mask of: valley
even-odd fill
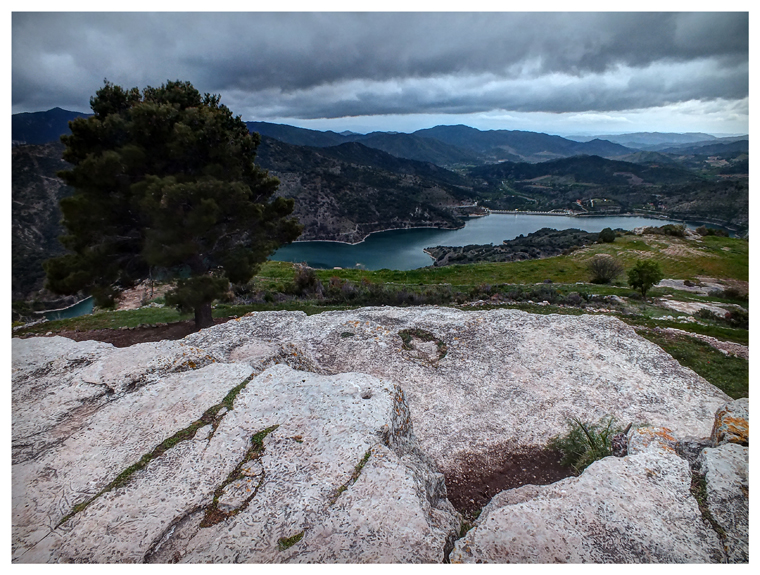
[[[464,126],[441,126],[412,133],[337,134],[261,122],[248,122],[248,127],[262,133],[256,162],[280,180],[279,195],[295,199],[295,215],[305,227],[299,241],[325,240],[356,244],[377,231],[417,228],[462,229],[469,215],[483,215],[483,210],[531,212],[563,211],[568,214],[615,216],[629,214],[674,220],[706,222],[732,229],[740,235],[748,231],[747,141],[700,140],[674,144],[688,147],[641,151],[597,138],[583,143],[539,133],[500,130],[482,131]],[[13,299],[25,299],[34,293],[49,300],[53,294],[39,294],[44,278],[41,262],[63,251],[56,239],[62,232],[58,200],[72,192],[54,174],[67,165],[60,159],[63,146],[57,142],[40,143],[56,132],[63,134],[75,113],[58,109],[13,117]],[[703,145],[710,155],[700,153]],[[510,238],[506,235],[491,242]]]

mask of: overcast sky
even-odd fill
[[[638,131],[732,133],[748,133],[748,14],[744,13],[348,13],[15,13],[12,17],[12,112],[42,111],[55,107],[89,112],[89,97],[107,80],[128,87],[156,86],[170,79],[190,80],[201,92],[221,93],[223,103],[246,120],[263,120],[319,129],[366,131],[377,130],[410,131],[439,124],[466,124],[482,129],[524,129],[558,134],[617,133]]]

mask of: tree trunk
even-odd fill
[[[206,302],[195,308],[195,326],[197,330],[200,330],[209,327],[213,325],[211,302]]]

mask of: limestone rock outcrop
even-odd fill
[[[711,435],[711,439],[716,447],[726,443],[735,443],[744,445],[748,445],[749,441],[749,402],[748,398],[742,398],[735,401],[729,402],[720,408],[716,414],[715,421]]]
[[[282,361],[296,361],[319,373],[363,372],[398,382],[405,389],[420,445],[444,472],[457,472],[471,454],[486,454],[495,450],[520,451],[545,446],[552,437],[565,431],[568,417],[594,422],[610,414],[623,424],[639,421],[670,428],[680,436],[709,437],[716,410],[730,398],[614,317],[538,315],[515,310],[464,311],[435,307],[409,308],[374,307],[347,312],[328,312],[307,316],[301,312],[270,312],[253,314],[186,337],[184,341],[209,353],[221,362],[245,360],[246,350],[270,346],[292,350]]]
[[[441,562],[446,541],[458,533],[460,518],[446,498],[444,478],[416,444],[403,391],[397,384],[360,373],[323,376],[277,364],[255,376],[249,363],[202,363],[185,343],[160,342],[120,350],[90,342],[76,343],[58,338],[50,343],[66,354],[45,364],[48,385],[65,372],[69,387],[115,386],[84,415],[81,407],[94,399],[79,395],[80,406],[58,410],[67,433],[62,437],[57,427],[40,431],[51,438],[27,456],[23,446],[25,428],[19,420],[14,447],[24,454],[13,468],[13,557],[18,562],[359,562]],[[26,351],[45,346],[42,340],[16,340],[14,381],[22,388],[45,370],[32,370]],[[163,365],[164,377],[140,379],[142,385],[123,386],[113,382],[134,381],[134,374],[155,373]],[[34,409],[18,396],[15,408],[25,419]],[[178,357],[192,357],[194,367],[177,372]],[[143,352],[151,347],[165,362]],[[69,406],[72,398],[60,398],[60,405]],[[89,352],[93,361],[79,361]]]
[[[749,541],[748,537],[749,519],[749,399],[743,398],[726,404],[717,411],[712,435],[713,447],[706,448],[699,454],[696,466],[699,475],[703,477],[705,488],[705,504],[723,542],[727,561],[733,563],[749,562]]]
[[[726,479],[732,490],[728,496],[715,479],[728,464],[717,461],[706,449],[718,409],[737,419],[738,409],[727,396],[616,319],[610,317],[535,315],[513,310],[469,312],[433,307],[403,309],[382,307],[308,315],[298,312],[255,313],[176,340],[119,348],[96,342],[76,342],[60,337],[13,340],[12,409],[12,555],[17,563],[62,562],[392,562],[489,561],[705,562],[745,558],[740,544],[732,552],[703,517],[691,492],[692,464],[704,471],[708,501],[733,501],[747,481]],[[497,494],[465,537],[457,541],[462,519],[447,498],[445,476],[498,450],[512,452],[545,447],[552,437],[565,431],[568,417],[594,422],[608,415],[635,426],[627,436],[628,456],[597,461],[581,475],[546,486],[526,486]],[[745,524],[725,518],[717,507],[711,516],[739,539]],[[714,448],[733,453],[738,445],[732,443]]]
[[[715,532],[705,525],[696,502],[690,494],[691,476],[688,463],[679,457],[669,443],[658,441],[649,433],[644,442],[630,441],[629,455],[623,458],[608,457],[592,464],[578,477],[566,479],[547,486],[529,486],[499,493],[484,509],[473,528],[457,542],[450,558],[453,563],[703,563],[719,561],[722,556],[720,543]],[[641,444],[641,451],[632,447]]]
[[[449,560],[456,563],[748,563],[748,447],[734,443],[702,448],[696,462],[697,474],[692,472],[683,448],[696,442],[692,439],[678,440],[669,428],[642,426],[631,430],[628,435],[628,454],[624,457],[607,457],[592,464],[578,477],[566,479],[547,486],[527,486],[501,492],[486,506],[470,531],[456,542]],[[727,413],[749,408],[745,399],[733,409],[730,403],[716,413],[716,426]],[[706,513],[697,502],[705,497]],[[700,493],[700,479],[705,490]]]

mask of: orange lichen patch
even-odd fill
[[[732,417],[727,414],[717,418],[713,434],[717,443],[719,443],[725,440],[732,443],[749,444],[749,423],[746,419],[739,417]]]
[[[655,443],[662,447],[665,451],[674,452],[676,451],[674,446],[678,442],[673,436],[670,429],[659,427],[648,427],[646,428],[639,428],[638,433],[644,446],[647,447]]]
[[[671,441],[675,442],[676,440],[670,432],[669,428],[663,428],[660,427],[656,428],[640,428],[639,433],[648,435],[654,438],[658,438],[662,439],[666,441]]]

